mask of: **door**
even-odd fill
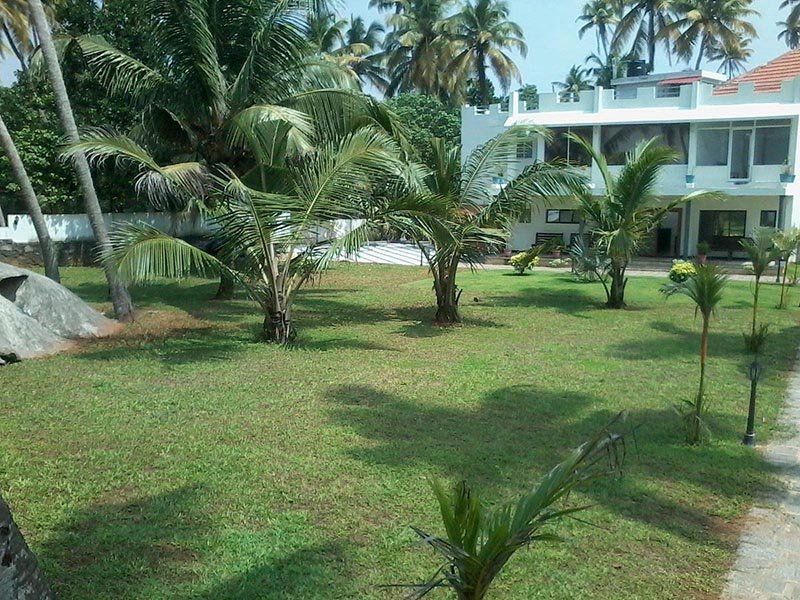
[[[736,181],[746,181],[750,179],[753,134],[752,129],[733,129],[731,137],[730,179]]]

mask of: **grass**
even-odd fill
[[[712,442],[700,448],[687,447],[673,405],[696,389],[699,325],[686,298],[662,299],[658,279],[633,279],[629,285],[629,311],[603,310],[601,288],[548,272],[519,278],[498,270],[463,275],[463,328],[430,327],[432,292],[424,270],[343,265],[302,295],[296,314],[301,339],[295,349],[281,349],[253,342],[261,320],[247,301],[213,303],[214,282],[167,283],[134,290],[142,316],[120,338],[87,344],[72,353],[4,368],[0,410],[0,486],[62,599],[267,599],[400,598],[403,593],[378,586],[424,580],[439,564],[415,542],[409,523],[440,533],[428,477],[467,478],[486,497],[504,500],[525,488],[571,449],[625,408],[637,430],[623,479],[595,483],[572,501],[594,505],[584,516],[595,526],[567,520],[560,529],[566,542],[537,546],[516,556],[498,582],[494,599],[539,598],[716,598],[733,558],[743,514],[772,480],[758,453],[741,445],[748,395],[742,334],[747,325],[750,290],[747,283],[731,283],[711,331],[708,385]],[[764,361],[769,366],[760,389],[758,439],[772,436],[798,334],[798,309],[777,311],[778,286],[764,286],[762,316],[774,329]],[[99,271],[67,268],[65,283],[86,299],[107,307]]]

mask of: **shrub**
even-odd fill
[[[525,274],[525,271],[539,265],[540,259],[538,255],[530,251],[526,252],[523,252],[516,254],[509,259],[509,263],[513,268],[516,274],[521,275]]]
[[[694,276],[696,273],[696,267],[692,262],[677,260],[674,261],[669,273],[669,279],[676,283],[683,283],[690,277]]]

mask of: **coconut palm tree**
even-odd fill
[[[0,5],[0,24],[2,28],[2,37],[0,41],[0,58],[5,58],[7,52],[11,52],[17,59],[23,72],[29,69],[30,57],[35,47],[30,20],[27,0],[4,0]]]
[[[571,452],[568,457],[551,469],[540,482],[514,502],[497,505],[486,503],[463,480],[449,489],[436,480],[432,484],[445,532],[443,537],[434,536],[416,527],[411,528],[445,562],[425,584],[409,586],[414,589],[407,598],[417,600],[440,588],[449,588],[458,600],[482,600],[487,597],[493,583],[516,552],[533,544],[559,540],[552,530],[559,521],[589,507],[564,504],[572,492],[594,481],[620,472],[625,456],[624,436],[613,429],[625,420],[624,412],[597,435]]]
[[[622,4],[617,0],[592,0],[584,5],[581,15],[577,18],[578,22],[583,23],[578,32],[580,38],[594,29],[597,45],[597,54],[605,57],[609,56],[609,46],[614,29],[620,20],[620,11]]]
[[[40,0],[28,0],[31,20],[40,41],[41,51],[55,98],[57,110],[68,142],[73,143],[79,142],[79,135],[69,97],[65,86],[57,52],[51,34],[45,11]],[[107,252],[110,248],[110,240],[97,195],[88,162],[82,153],[74,153],[73,163],[84,200],[85,208],[99,248]],[[118,277],[113,259],[108,256],[102,261],[116,318],[123,323],[134,320],[133,305],[128,290]]]
[[[416,242],[427,262],[433,281],[437,304],[435,323],[447,325],[461,322],[459,303],[461,292],[457,284],[458,269],[465,264],[475,265],[486,252],[504,246],[516,216],[534,200],[562,195],[581,181],[581,177],[559,164],[538,163],[529,167],[501,190],[495,182],[497,175],[516,163],[517,147],[535,135],[549,135],[540,128],[512,127],[474,151],[462,164],[460,147],[447,147],[441,139],[435,138],[431,141],[432,168],[425,180],[425,189],[420,193],[409,193],[392,200],[382,213],[392,217],[391,226]]]
[[[1,115],[0,116],[0,144],[9,161],[12,173],[15,179],[37,235],[45,268],[45,275],[54,281],[60,282],[60,277],[57,253],[50,235],[37,197],[12,137]]]
[[[166,0],[147,0],[149,13],[157,15],[152,24],[153,64],[142,63],[94,36],[77,40],[91,68],[112,93],[121,95],[141,111],[140,123],[131,135],[162,163],[184,164],[191,171],[196,163],[207,169],[221,163],[240,176],[252,168],[254,159],[247,151],[257,151],[263,164],[282,161],[286,151],[293,152],[308,146],[311,121],[317,121],[317,134],[328,128],[336,129],[347,120],[347,116],[367,105],[376,108],[376,103],[355,92],[356,83],[352,74],[330,61],[320,60],[317,49],[308,43],[302,22],[316,9],[314,0],[292,3],[275,0],[194,0],[185,6]],[[186,208],[189,198],[202,210],[207,207],[202,193],[171,199],[171,207]],[[216,298],[232,297],[232,282],[224,276]],[[269,145],[255,143],[258,139],[269,140]],[[163,194],[155,199],[164,202]]]
[[[779,230],[775,233],[774,240],[775,245],[780,253],[780,260],[784,265],[781,281],[781,293],[778,308],[782,309],[786,308],[788,302],[789,268],[791,258],[795,256],[795,272],[797,268],[797,260],[800,260],[800,254],[797,253],[800,248],[800,228],[793,227],[788,229]]]
[[[0,549],[2,549],[2,561],[0,561],[0,598],[7,600],[55,600],[56,596],[49,587],[35,556],[27,545],[23,536],[13,518],[8,505],[0,494]]]
[[[778,35],[778,39],[782,39],[790,49],[797,49],[800,45],[800,3],[798,3],[794,10],[790,14],[785,21],[778,22],[777,24],[781,29]]]
[[[308,14],[308,38],[313,47],[320,53],[331,53],[344,44],[344,30],[347,25],[347,21],[339,18],[335,12],[326,12],[320,13],[313,11]]]
[[[385,28],[379,23],[374,21],[367,27],[363,17],[355,17],[351,15],[348,27],[344,33],[343,46],[335,52],[337,62],[353,72],[363,84],[370,85],[385,93],[388,84],[384,65],[385,55],[380,49]]]
[[[675,0],[674,9],[680,16],[674,20],[661,31],[660,35],[672,41],[675,53],[681,59],[689,63],[696,52],[695,69],[699,70],[703,61],[716,48],[735,48],[742,45],[742,38],[748,37],[753,38],[758,37],[756,29],[747,19],[753,16],[759,16],[758,12],[750,8],[751,0]]]
[[[642,247],[648,235],[670,211],[688,201],[723,197],[721,193],[697,191],[686,196],[669,200],[659,199],[655,194],[655,186],[664,167],[678,160],[678,153],[662,144],[658,137],[640,143],[628,157],[620,172],[616,175],[612,174],[605,157],[579,136],[570,133],[569,138],[584,149],[593,159],[602,177],[604,186],[600,195],[594,195],[593,190],[584,187],[575,190],[576,198],[598,250],[605,258],[611,283],[606,291],[608,308],[624,309],[627,283],[626,271],[630,261]]]
[[[760,341],[766,333],[766,326],[762,326],[758,331],[757,322],[761,281],[770,264],[779,259],[781,255],[781,250],[775,243],[775,229],[763,227],[757,227],[752,232],[750,238],[741,240],[742,247],[752,265],[754,279],[751,329],[749,334],[745,334],[745,344],[747,348],[755,353],[761,345]]]
[[[612,80],[624,76],[625,67],[632,58],[628,56],[620,58],[613,54],[608,54],[605,59],[599,55],[593,53],[587,57],[584,69],[585,73],[595,78],[594,86],[602,87],[607,89],[611,87]]]
[[[580,97],[580,92],[592,89],[592,86],[587,77],[590,73],[588,69],[574,64],[570,69],[564,81],[555,84],[560,90],[560,102],[577,102]]]
[[[197,165],[194,170],[161,166],[140,146],[128,139],[98,134],[72,148],[71,152],[84,151],[98,163],[111,158],[132,163],[140,169],[139,182],[144,188],[157,180],[156,193],[163,193],[167,187],[188,194],[202,193],[214,197],[216,208],[208,216],[214,230],[213,238],[219,251],[214,255],[146,225],[131,224],[115,232],[113,254],[122,274],[131,281],[147,281],[157,277],[179,278],[191,275],[226,272],[246,289],[263,313],[263,339],[271,343],[288,344],[296,338],[292,306],[298,291],[310,280],[321,273],[341,249],[352,251],[367,238],[366,223],[336,240],[326,224],[339,219],[356,219],[371,215],[363,202],[377,183],[401,176],[405,167],[399,159],[399,146],[381,129],[369,123],[342,138],[321,142],[299,156],[288,157],[282,165],[259,165],[243,179],[221,165],[210,174]],[[196,179],[203,181],[202,188],[196,184]]]
[[[721,300],[723,292],[729,277],[717,266],[706,264],[696,264],[694,274],[688,277],[684,282],[669,284],[661,290],[668,296],[679,294],[687,296],[694,302],[696,313],[700,314],[703,319],[700,346],[700,375],[698,391],[694,398],[686,401],[687,410],[682,411],[685,419],[687,442],[694,445],[701,441],[705,430],[703,418],[706,411],[705,392],[705,382],[710,320],[714,315]]]
[[[651,72],[655,70],[655,57],[659,39],[662,39],[663,47],[668,56],[671,54],[671,47],[668,40],[664,40],[660,34],[662,30],[672,22],[673,16],[672,4],[675,0],[635,0],[628,2],[623,2],[624,12],[616,28],[615,33],[611,46],[611,51],[618,55],[630,53],[637,56],[647,56],[648,66]]]
[[[750,46],[752,40],[748,38],[738,38],[734,40],[731,40],[730,44],[719,48],[711,48],[708,53],[709,60],[714,61],[720,61],[720,65],[718,71],[726,74],[730,80],[746,70],[746,64],[754,52]]]
[[[528,54],[522,27],[509,19],[509,7],[506,0],[467,0],[460,11],[449,20],[447,26],[450,38],[456,46],[457,52],[451,63],[451,67],[460,74],[459,78],[465,80],[475,75],[482,105],[491,104],[487,73],[490,68],[505,94],[513,80],[521,81],[519,70],[507,51],[516,51],[524,57]]]
[[[390,97],[400,93],[414,91],[435,96],[448,103],[458,103],[463,93],[455,73],[447,68],[455,54],[453,44],[449,39],[444,29],[445,18],[453,0],[398,0],[397,11],[386,19],[390,29],[384,41],[389,81],[386,93]]]

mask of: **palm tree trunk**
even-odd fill
[[[115,262],[105,253],[112,247],[92,178],[90,168],[83,152],[75,154],[74,165],[78,181],[82,191],[87,214],[99,247],[103,253],[103,266],[108,282],[115,315],[119,321],[128,322],[133,320],[133,305],[127,289],[118,276]],[[56,52],[50,33],[49,27],[41,0],[29,0],[29,6],[34,28],[40,39],[41,49],[55,97],[56,105],[68,142],[74,144],[79,142],[79,135]]]
[[[456,286],[456,275],[460,257],[455,257],[448,263],[444,263],[437,265],[434,276],[437,280],[435,283],[435,288],[437,300],[437,310],[434,321],[437,325],[451,325],[461,323],[461,319],[458,306],[461,294],[461,290]]]
[[[11,49],[20,64],[21,69],[23,73],[28,73],[28,68],[27,61],[19,49],[18,45],[13,38],[6,22],[4,20],[2,25],[7,44]]]
[[[3,214],[2,206],[0,206],[0,227],[5,227],[8,225],[7,224],[4,213]]]
[[[788,288],[787,283],[788,277],[789,263],[790,255],[785,258],[784,266],[781,283],[781,291],[779,304],[778,308],[783,309],[787,307],[788,301],[788,294],[787,296]]]
[[[57,255],[36,195],[13,140],[0,114],[0,143],[10,163],[11,169],[33,223],[38,239],[45,268],[46,276],[56,282],[60,282],[60,276]]]
[[[696,63],[695,70],[700,70],[707,45],[708,41],[708,34],[703,34],[700,45],[697,59]]]
[[[709,321],[710,315],[703,314],[703,325],[701,337],[700,360],[700,378],[697,396],[695,400],[688,432],[688,443],[695,444],[699,442],[702,436],[702,414],[704,409],[705,389],[705,376],[708,344],[709,326]]]
[[[626,265],[613,265],[611,271],[611,285],[607,300],[607,307],[615,309],[621,309],[625,307],[624,294],[627,281],[625,277]]]
[[[489,97],[488,82],[486,74],[486,69],[485,58],[482,50],[479,48],[476,53],[476,73],[478,81],[478,87],[481,100],[481,105],[487,106],[491,103],[491,99]]]
[[[218,288],[213,300],[231,300],[234,298],[235,286],[235,281],[227,272],[221,272]]]
[[[752,321],[751,334],[753,341],[755,338],[756,329],[757,321],[757,316],[759,299],[760,285],[760,277],[757,277],[755,281],[754,293],[754,297],[752,311]]]
[[[4,600],[55,600],[55,596],[49,587],[41,570],[36,558],[27,545],[19,529],[13,519],[9,508],[0,494],[0,597]]]
[[[649,67],[649,71],[652,73],[655,69],[656,39],[655,41],[656,31],[656,10],[655,6],[650,6],[648,17],[648,45]]]
[[[263,324],[263,335],[265,341],[282,345],[288,344],[292,342],[296,339],[296,331],[288,310],[283,309],[278,311],[273,310],[269,310],[265,316]]]

